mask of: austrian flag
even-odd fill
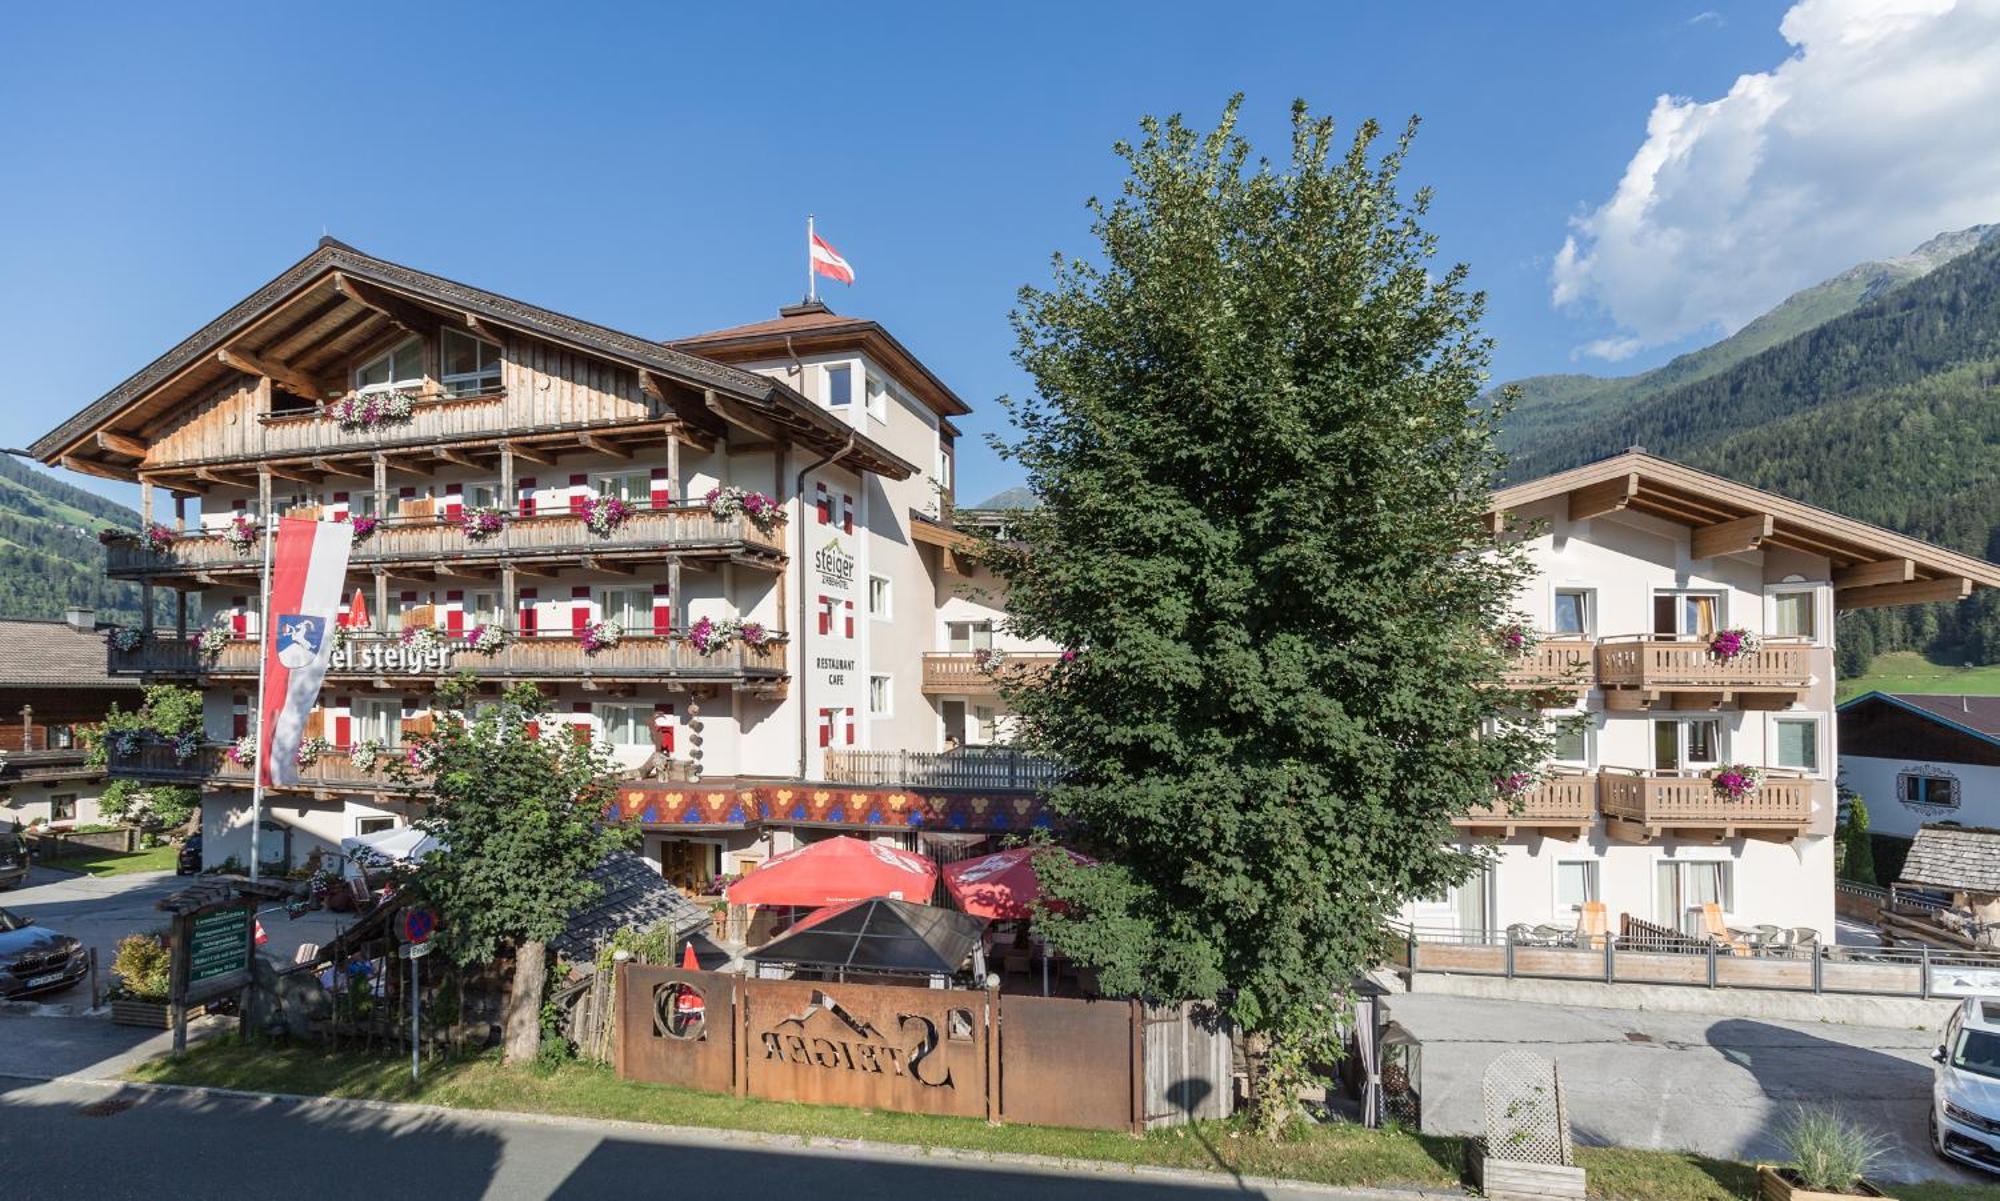
[[[845,259],[828,243],[815,233],[810,234],[810,250],[812,267],[815,272],[851,286],[855,279],[854,271]]]
[[[269,592],[265,600],[268,618],[261,693],[257,769],[266,786],[295,784],[298,776],[297,755],[308,716],[315,706],[334,648],[334,630],[352,542],[352,526],[344,522],[319,522],[296,518],[282,518],[273,548]]]

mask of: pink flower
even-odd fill
[[[689,641],[701,654],[709,651],[714,631],[714,624],[709,617],[704,616],[698,620],[689,632]]]
[[[1060,661],[1066,663],[1074,661],[1078,657],[1078,653],[1074,648],[1062,651],[1060,657]]]

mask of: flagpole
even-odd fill
[[[262,723],[266,715],[265,697],[268,650],[270,643],[270,598],[272,547],[275,537],[275,524],[268,510],[263,516],[264,529],[258,634],[258,682],[256,696],[256,723],[252,735],[256,750],[253,760],[253,803],[249,878],[253,883],[259,879],[261,831],[265,773],[269,767],[264,761],[267,742],[263,737]]]
[[[808,303],[816,301],[816,274],[813,260],[814,232],[814,214],[808,214]]]

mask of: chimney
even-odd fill
[[[75,629],[87,632],[95,631],[96,626],[95,611],[93,607],[71,606],[66,611],[65,618],[66,624]]]

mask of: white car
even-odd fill
[[[2000,1172],[2000,997],[1970,997],[1961,1003],[1946,1024],[1943,1043],[1932,1053],[1936,1064],[1930,1122],[1933,1147],[1942,1156],[1993,1172]]]

